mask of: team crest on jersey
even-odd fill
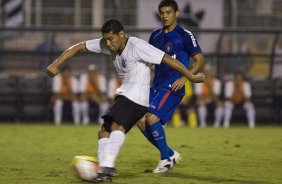
[[[172,50],[172,45],[169,41],[165,46],[166,52],[171,52]]]
[[[126,62],[123,58],[122,61],[122,63],[121,64],[123,68],[126,68],[127,64],[126,66]]]

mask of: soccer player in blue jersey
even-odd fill
[[[155,65],[155,75],[151,85],[150,94],[150,103],[148,111],[145,117],[146,121],[139,121],[138,126],[144,135],[153,145],[159,149],[161,155],[161,159],[153,173],[162,173],[170,171],[173,166],[181,159],[180,153],[171,149],[167,144],[165,134],[163,127],[166,124],[181,101],[185,93],[185,83],[187,79],[178,72],[161,63],[160,65]],[[194,35],[189,31],[178,25],[177,20],[179,14],[177,2],[173,0],[162,0],[159,5],[158,9],[160,18],[163,24],[162,28],[154,30],[150,36],[149,43],[163,51],[167,54],[179,60],[184,66],[189,67],[189,60],[192,56],[194,62],[190,71],[194,74],[198,73],[204,66],[204,58],[200,47]]]

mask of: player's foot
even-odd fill
[[[164,173],[169,172],[171,168],[172,168],[174,164],[172,163],[174,162],[168,159],[163,159],[165,160],[160,160],[157,166],[153,171],[153,173]]]
[[[115,167],[111,168],[109,168],[109,173],[111,177],[119,176],[118,175],[118,173]]]
[[[175,164],[179,163],[180,159],[181,161],[181,157],[180,153],[174,150],[173,149],[174,154],[170,157],[170,159],[173,163],[173,164],[172,168]]]
[[[110,173],[113,171],[113,168],[105,167],[100,167],[100,169],[97,176],[93,182],[95,183],[100,182],[112,182],[111,175]]]
[[[162,160],[160,160],[156,168],[153,172],[154,173],[160,173],[171,172],[171,170],[175,164],[179,163],[180,159],[181,161],[181,156],[179,152],[175,151],[174,150],[174,154],[169,158],[169,161],[168,159]]]

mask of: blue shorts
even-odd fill
[[[166,124],[181,101],[183,97],[182,95],[178,95],[173,93],[172,91],[166,89],[152,90],[151,88],[150,93],[150,102],[148,110],[148,112],[157,116],[160,120],[160,121],[163,125]]]

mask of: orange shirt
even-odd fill
[[[92,80],[88,77],[87,85],[86,89],[86,93],[93,95],[99,95],[99,77],[95,77],[94,81],[90,81]]]
[[[202,85],[202,95],[206,98],[212,98],[213,96],[213,87],[215,84],[215,80],[212,80],[211,82],[211,86],[208,86],[207,82],[204,82]]]
[[[245,101],[245,96],[243,90],[243,83],[241,83],[239,87],[236,86],[234,82],[233,83],[234,89],[232,99],[231,97],[232,101],[236,104],[239,104]]]

